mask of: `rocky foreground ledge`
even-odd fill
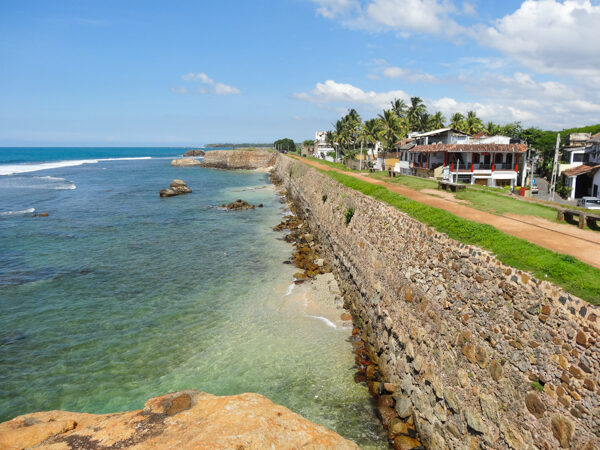
[[[150,399],[142,410],[100,415],[59,411],[41,412],[24,415],[0,424],[0,449],[40,448],[49,449],[73,449],[77,448],[94,449],[117,448],[154,449],[179,448],[212,449],[259,449],[268,448],[287,449],[296,448],[359,449],[356,444],[321,426],[315,424],[258,394],[246,394],[220,397],[194,390],[185,390]]]

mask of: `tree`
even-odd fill
[[[302,144],[303,147],[312,147],[314,144],[314,140],[313,140],[307,139],[309,140],[304,140]]]
[[[454,129],[457,130],[462,131],[463,125],[464,117],[462,114],[457,112],[451,117],[449,127]]]
[[[483,129],[483,124],[480,118],[478,118],[475,111],[468,111],[467,116],[464,121],[464,127],[463,131],[464,131],[470,135],[473,135],[479,132]]]
[[[501,134],[516,139],[521,139],[522,135],[523,129],[520,122],[513,122],[511,123],[505,124],[501,129]]]
[[[429,128],[432,130],[444,128],[446,119],[443,114],[439,111],[431,116],[430,117],[429,124]]]
[[[396,114],[399,118],[404,118],[407,112],[407,106],[405,102],[401,99],[394,99],[391,103],[391,108]]]
[[[275,148],[279,151],[282,152],[286,151],[287,152],[295,152],[296,150],[296,145],[292,139],[287,138],[283,138],[276,141],[274,143]]]
[[[408,120],[409,128],[414,131],[423,131],[421,117],[428,112],[427,111],[426,107],[420,97],[411,97],[411,104],[408,108],[406,116]]]
[[[380,126],[380,130],[378,135],[385,149],[391,151],[398,140],[406,135],[406,122],[401,119],[391,110],[384,110],[383,113],[378,115]]]
[[[500,126],[491,121],[490,121],[485,125],[484,130],[488,135],[493,136],[500,134]]]

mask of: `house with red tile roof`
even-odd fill
[[[416,145],[408,149],[399,150],[400,163],[404,162],[414,175],[461,183],[476,184],[497,187],[508,185],[512,187],[523,183],[523,179],[519,180],[520,168],[524,170],[525,156],[528,148],[526,144],[514,140],[506,136],[490,136],[482,132],[472,136],[461,131],[450,128],[446,128],[424,133],[410,135]]]

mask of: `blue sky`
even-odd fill
[[[0,1],[0,145],[196,145],[218,141],[272,141],[283,136],[301,140],[313,137],[316,129],[327,129],[347,108],[356,108],[364,118],[373,117],[395,97],[422,96],[431,112],[440,110],[448,117],[455,111],[475,110],[484,119],[503,123],[520,119],[524,124],[553,129],[600,122],[600,52],[596,51],[600,36],[600,2],[587,0],[554,1],[359,0],[155,1]]]

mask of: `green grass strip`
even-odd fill
[[[366,169],[361,171],[353,169],[352,169],[341,163],[338,163],[332,162],[318,158],[312,157],[307,157],[304,159],[306,159],[317,162],[321,164],[347,172],[358,173],[365,172],[369,172]],[[362,164],[366,166],[366,163]]]
[[[331,171],[320,171],[326,175],[346,186],[392,206],[421,222],[434,228],[439,232],[447,234],[451,238],[463,243],[480,247],[494,253],[497,258],[505,264],[524,271],[531,272],[537,278],[550,281],[571,293],[595,305],[600,304],[600,270],[586,264],[569,255],[560,254],[546,249],[519,238],[507,234],[489,225],[466,220],[446,211],[425,205],[392,192],[384,187],[371,184],[350,176]]]

